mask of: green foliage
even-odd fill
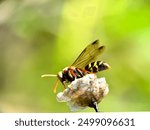
[[[149,52],[150,46],[150,4],[148,0],[137,0],[136,2],[132,0],[96,0],[88,1],[70,0],[66,1],[58,0],[29,1],[22,0],[22,1],[15,0],[13,1],[2,1],[0,4],[0,15],[4,17],[0,17],[0,91],[0,112],[70,112],[68,106],[64,103],[57,102],[56,97],[52,90],[56,80],[56,78],[41,79],[40,75],[47,73],[51,73],[56,74],[65,67],[72,64],[73,62],[84,48],[85,47],[94,40],[99,39],[102,44],[106,46],[106,50],[100,58],[111,65],[112,69],[99,73],[98,76],[101,77],[105,76],[110,88],[110,92],[99,105],[101,111],[150,111],[150,68],[149,70],[150,63]],[[58,87],[58,92],[64,90],[60,83]],[[82,110],[85,112],[92,112],[95,110],[88,108],[90,109]]]

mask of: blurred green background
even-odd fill
[[[66,104],[57,102],[56,97],[52,90],[56,80],[56,78],[41,78],[40,75],[47,73],[51,73],[55,74],[67,66],[72,64],[73,62],[84,48],[98,38],[102,44],[106,46],[106,51],[101,55],[100,59],[105,61],[111,65],[112,69],[99,73],[97,77],[105,77],[110,89],[109,93],[99,105],[101,111],[107,112],[124,111],[150,111],[150,0],[94,0],[37,0],[1,0],[0,3],[0,112],[70,112],[70,110]],[[89,108],[79,112],[92,112],[95,110]],[[56,92],[62,91],[63,87],[60,83]]]

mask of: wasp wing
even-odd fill
[[[78,57],[72,65],[73,66],[80,68],[83,68],[90,63],[96,59],[103,51],[105,47],[103,46],[99,46],[99,41],[97,40],[95,41],[91,44],[86,47]]]

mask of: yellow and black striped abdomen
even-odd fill
[[[105,70],[111,67],[106,63],[102,61],[96,61],[94,62],[93,62],[85,66],[85,70],[95,73],[101,71]]]

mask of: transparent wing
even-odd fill
[[[91,44],[86,47],[78,57],[72,65],[73,66],[80,68],[84,68],[85,66],[93,61],[95,61],[98,56],[103,52],[105,47],[103,46],[99,46],[99,41],[97,40],[95,41]]]

